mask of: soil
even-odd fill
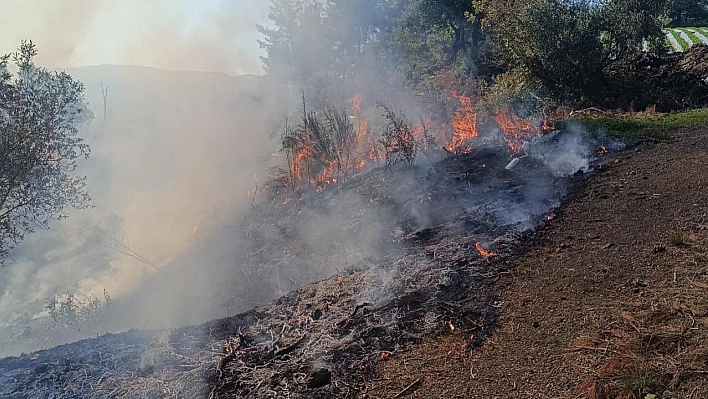
[[[419,398],[708,398],[708,125],[667,134],[661,139],[641,143],[620,155],[590,180],[581,194],[570,200],[559,215],[536,233],[536,239],[525,254],[515,259],[494,285],[501,306],[495,331],[479,350],[466,351],[467,332],[456,330],[445,336],[426,340],[408,351],[389,357],[379,365],[362,397],[375,398],[411,397]],[[407,392],[403,390],[417,381]]]

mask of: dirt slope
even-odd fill
[[[396,354],[383,361],[362,397],[375,398],[411,397],[425,398],[653,398],[708,398],[708,125],[672,133],[656,141],[644,142],[620,155],[588,182],[587,186],[555,219],[537,233],[537,239],[526,254],[517,259],[496,283],[496,294],[502,303],[496,332],[480,349],[466,353],[466,332],[457,330],[446,336],[422,343],[408,352]]]

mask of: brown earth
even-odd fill
[[[708,125],[670,133],[661,139],[642,143],[620,155],[589,181],[583,192],[569,202],[555,219],[537,233],[536,242],[496,281],[496,295],[502,303],[496,330],[480,350],[466,351],[467,333],[456,328],[449,335],[424,341],[406,352],[394,354],[383,360],[362,397],[377,398],[708,398]]]

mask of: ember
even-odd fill
[[[481,243],[477,241],[476,245],[475,245],[477,250],[483,257],[488,258],[493,257],[498,255],[498,253],[488,251],[483,248]]]

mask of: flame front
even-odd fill
[[[301,130],[308,128],[299,127],[290,138],[289,177],[293,190],[298,191],[308,184],[318,192],[323,190],[326,186],[340,182],[346,177],[364,170],[372,162],[381,162],[394,148],[383,148],[379,137],[371,133],[369,121],[364,112],[365,101],[362,95],[355,95],[349,102],[351,106],[351,112],[348,117],[352,134],[348,136],[334,148],[321,149],[322,145]],[[429,115],[425,121],[410,125],[410,134],[397,135],[395,140],[387,145],[426,151],[431,150],[435,143],[445,143],[443,149],[450,153],[462,153],[471,151],[471,142],[479,137],[478,125],[479,119],[475,110],[473,98],[465,96],[454,91],[450,94],[461,106],[452,114],[449,121],[440,121]],[[498,125],[503,137],[511,152],[515,154],[521,151],[525,141],[548,130],[553,129],[546,120],[535,123],[532,119],[525,119],[515,115],[510,109],[496,113],[492,118]],[[495,256],[481,249],[482,256]],[[415,143],[405,142],[401,144],[400,140],[411,140]],[[601,154],[607,150],[602,146]],[[291,201],[287,201],[282,205],[287,205]]]
[[[509,111],[502,111],[497,113],[494,118],[499,127],[503,137],[513,154],[519,153],[522,150],[524,141],[527,141],[528,139],[541,134],[541,128],[533,126],[533,124]]]
[[[462,108],[454,113],[452,117],[452,127],[453,129],[452,136],[446,148],[452,152],[456,152],[467,142],[477,137],[478,137],[477,125],[477,116],[473,107],[471,98],[459,95],[456,91],[452,91],[452,97],[458,100]]]

